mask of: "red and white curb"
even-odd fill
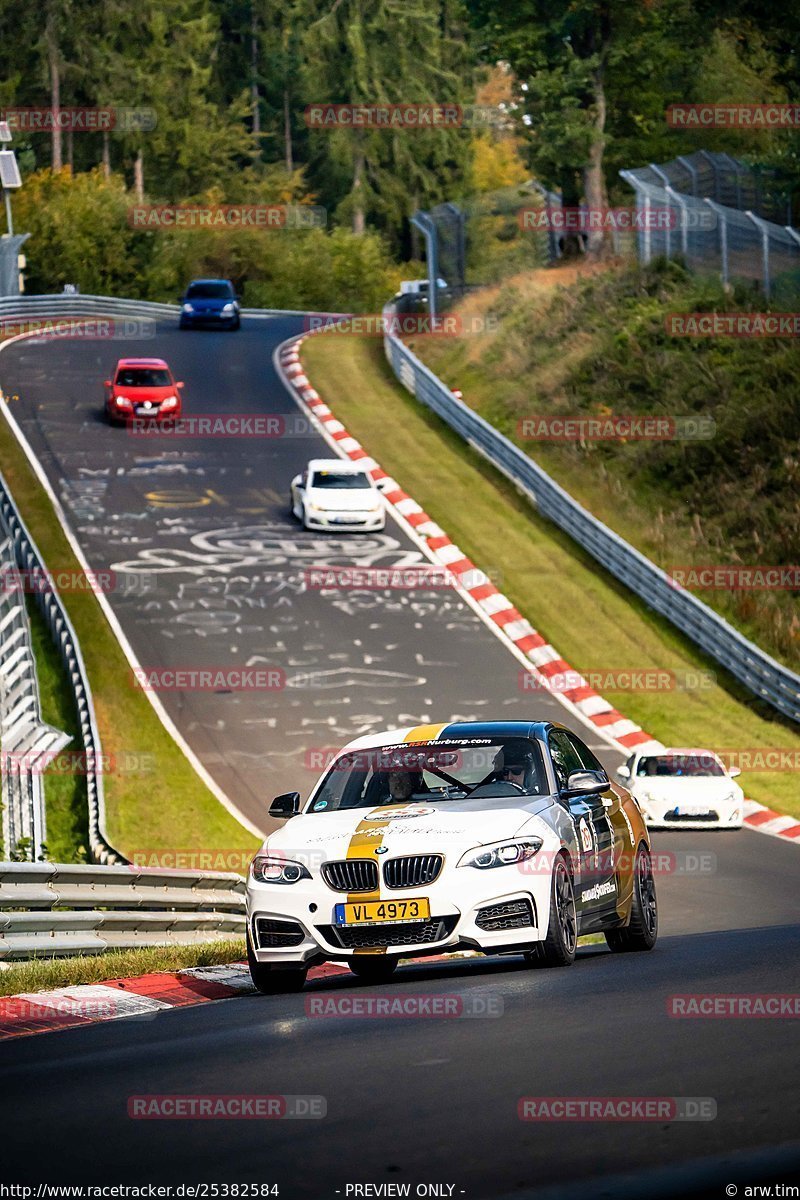
[[[748,827],[762,833],[782,838],[791,841],[800,846],[800,822],[794,817],[778,813],[759,803],[752,800],[745,800],[744,809],[744,821]]]
[[[223,965],[187,969],[105,981],[99,984],[73,986],[0,998],[0,1041],[68,1028],[78,1028],[123,1018],[152,1016],[169,1009],[187,1007],[256,993],[246,963],[232,963]],[[314,982],[340,976],[350,976],[356,986],[362,985],[344,964],[328,962],[308,970],[308,982]],[[466,957],[478,957],[473,951],[401,961],[427,966]]]
[[[430,517],[380,466],[335,416],[305,375],[298,350],[308,333],[281,346],[275,362],[301,404],[318,422],[322,433],[340,455],[358,463],[380,484],[385,500],[435,562],[451,571],[459,591],[493,628],[502,641],[520,657],[545,690],[553,677],[568,674],[574,687],[551,693],[594,728],[599,736],[617,750],[629,754],[636,748],[646,748],[655,752],[665,749],[663,744],[617,710],[585,681],[522,615]],[[779,814],[754,801],[745,801],[744,822],[749,828],[800,843],[800,824],[794,818]]]

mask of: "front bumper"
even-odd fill
[[[106,413],[110,421],[126,424],[130,424],[134,421],[163,423],[169,421],[173,421],[181,417],[181,407],[171,408],[166,410],[160,409],[142,413],[137,413],[132,410],[121,409],[112,404],[106,403]]]
[[[743,802],[711,801],[706,804],[699,802],[677,806],[674,802],[657,803],[639,800],[648,829],[732,829],[741,828],[743,823]]]
[[[361,531],[372,532],[381,531],[385,528],[386,516],[385,511],[381,510],[377,513],[342,513],[310,514],[306,509],[304,513],[306,527],[313,530],[336,531]]]
[[[236,324],[241,317],[238,313],[227,314],[213,313],[201,313],[187,314],[181,313],[179,321],[180,326],[184,328],[206,326],[211,327]]]
[[[499,868],[505,878],[490,882],[481,872],[459,867],[457,875],[481,875],[478,880],[456,878],[450,887],[442,876],[432,885],[413,890],[413,898],[428,897],[432,917],[427,921],[337,927],[334,921],[334,906],[347,898],[316,879],[293,885],[268,885],[249,880],[247,900],[248,926],[255,958],[262,963],[301,965],[324,960],[346,960],[361,954],[384,953],[391,956],[419,956],[469,948],[489,953],[527,949],[545,938],[549,913],[550,875],[522,876],[516,868]],[[404,899],[406,892],[381,891],[381,900]]]

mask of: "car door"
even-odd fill
[[[617,894],[608,893],[609,908],[616,901],[618,906],[630,888],[636,848],[636,836],[629,816],[625,809],[625,803],[609,784],[609,789],[597,798],[601,803],[607,824],[607,851],[604,857],[606,868],[604,879],[613,881]],[[571,731],[568,735],[587,770],[605,770],[592,751]],[[635,754],[628,761],[631,765],[635,759]]]
[[[611,856],[613,833],[603,795],[562,797],[562,802],[567,808],[575,827],[580,865],[580,880],[576,880],[576,905],[583,925],[615,905],[616,897]],[[588,765],[578,747],[591,754],[585,746],[565,730],[552,729],[547,737],[559,788],[566,788],[569,775],[577,771],[604,769],[595,758],[593,767]]]

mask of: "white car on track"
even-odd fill
[[[293,515],[302,522],[306,529],[321,530],[347,530],[380,531],[385,528],[386,508],[381,492],[367,472],[355,462],[351,463],[338,459],[312,459],[304,471],[293,478],[290,487],[290,504]]]
[[[619,781],[629,789],[639,803],[649,828],[740,828],[743,822],[745,797],[742,789],[734,780],[741,773],[738,767],[727,769],[719,757],[711,750],[670,748],[655,753],[648,751],[634,753],[616,773]]]
[[[657,938],[657,908],[648,834],[638,806],[625,789],[611,783],[600,762],[575,734],[548,721],[458,722],[391,730],[357,739],[336,756],[303,805],[297,791],[275,798],[269,812],[286,822],[269,835],[250,866],[247,893],[247,945],[252,979],[261,992],[299,990],[309,967],[331,959],[346,962],[355,973],[373,982],[388,979],[402,955],[414,957],[470,949],[490,954],[521,953],[533,964],[560,966],[572,963],[579,935],[602,932],[613,951],[650,950]]]

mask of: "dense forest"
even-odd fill
[[[673,102],[790,101],[800,93],[800,9],[759,0],[509,0],[286,0],[281,5],[264,0],[59,0],[2,0],[0,24],[4,63],[0,107],[15,123],[13,143],[26,183],[15,199],[18,229],[30,231],[28,289],[52,288],[69,278],[88,290],[131,290],[169,297],[188,272],[212,268],[234,277],[250,301],[318,305],[335,302],[326,280],[336,280],[336,304],[371,308],[402,273],[399,265],[421,254],[409,218],[415,210],[536,178],[575,202],[605,203],[626,196],[618,169],[667,159],[700,148],[726,150],[777,170],[792,190],[800,178],[799,129],[692,131],[670,127],[664,113]],[[170,203],[316,205],[325,211],[325,229],[160,231],[133,229],[127,215],[133,203]],[[308,118],[309,105],[455,105],[463,119],[431,128],[318,127]],[[81,128],[74,110],[113,113],[93,129]],[[41,126],[49,114],[64,114],[51,129]]]

